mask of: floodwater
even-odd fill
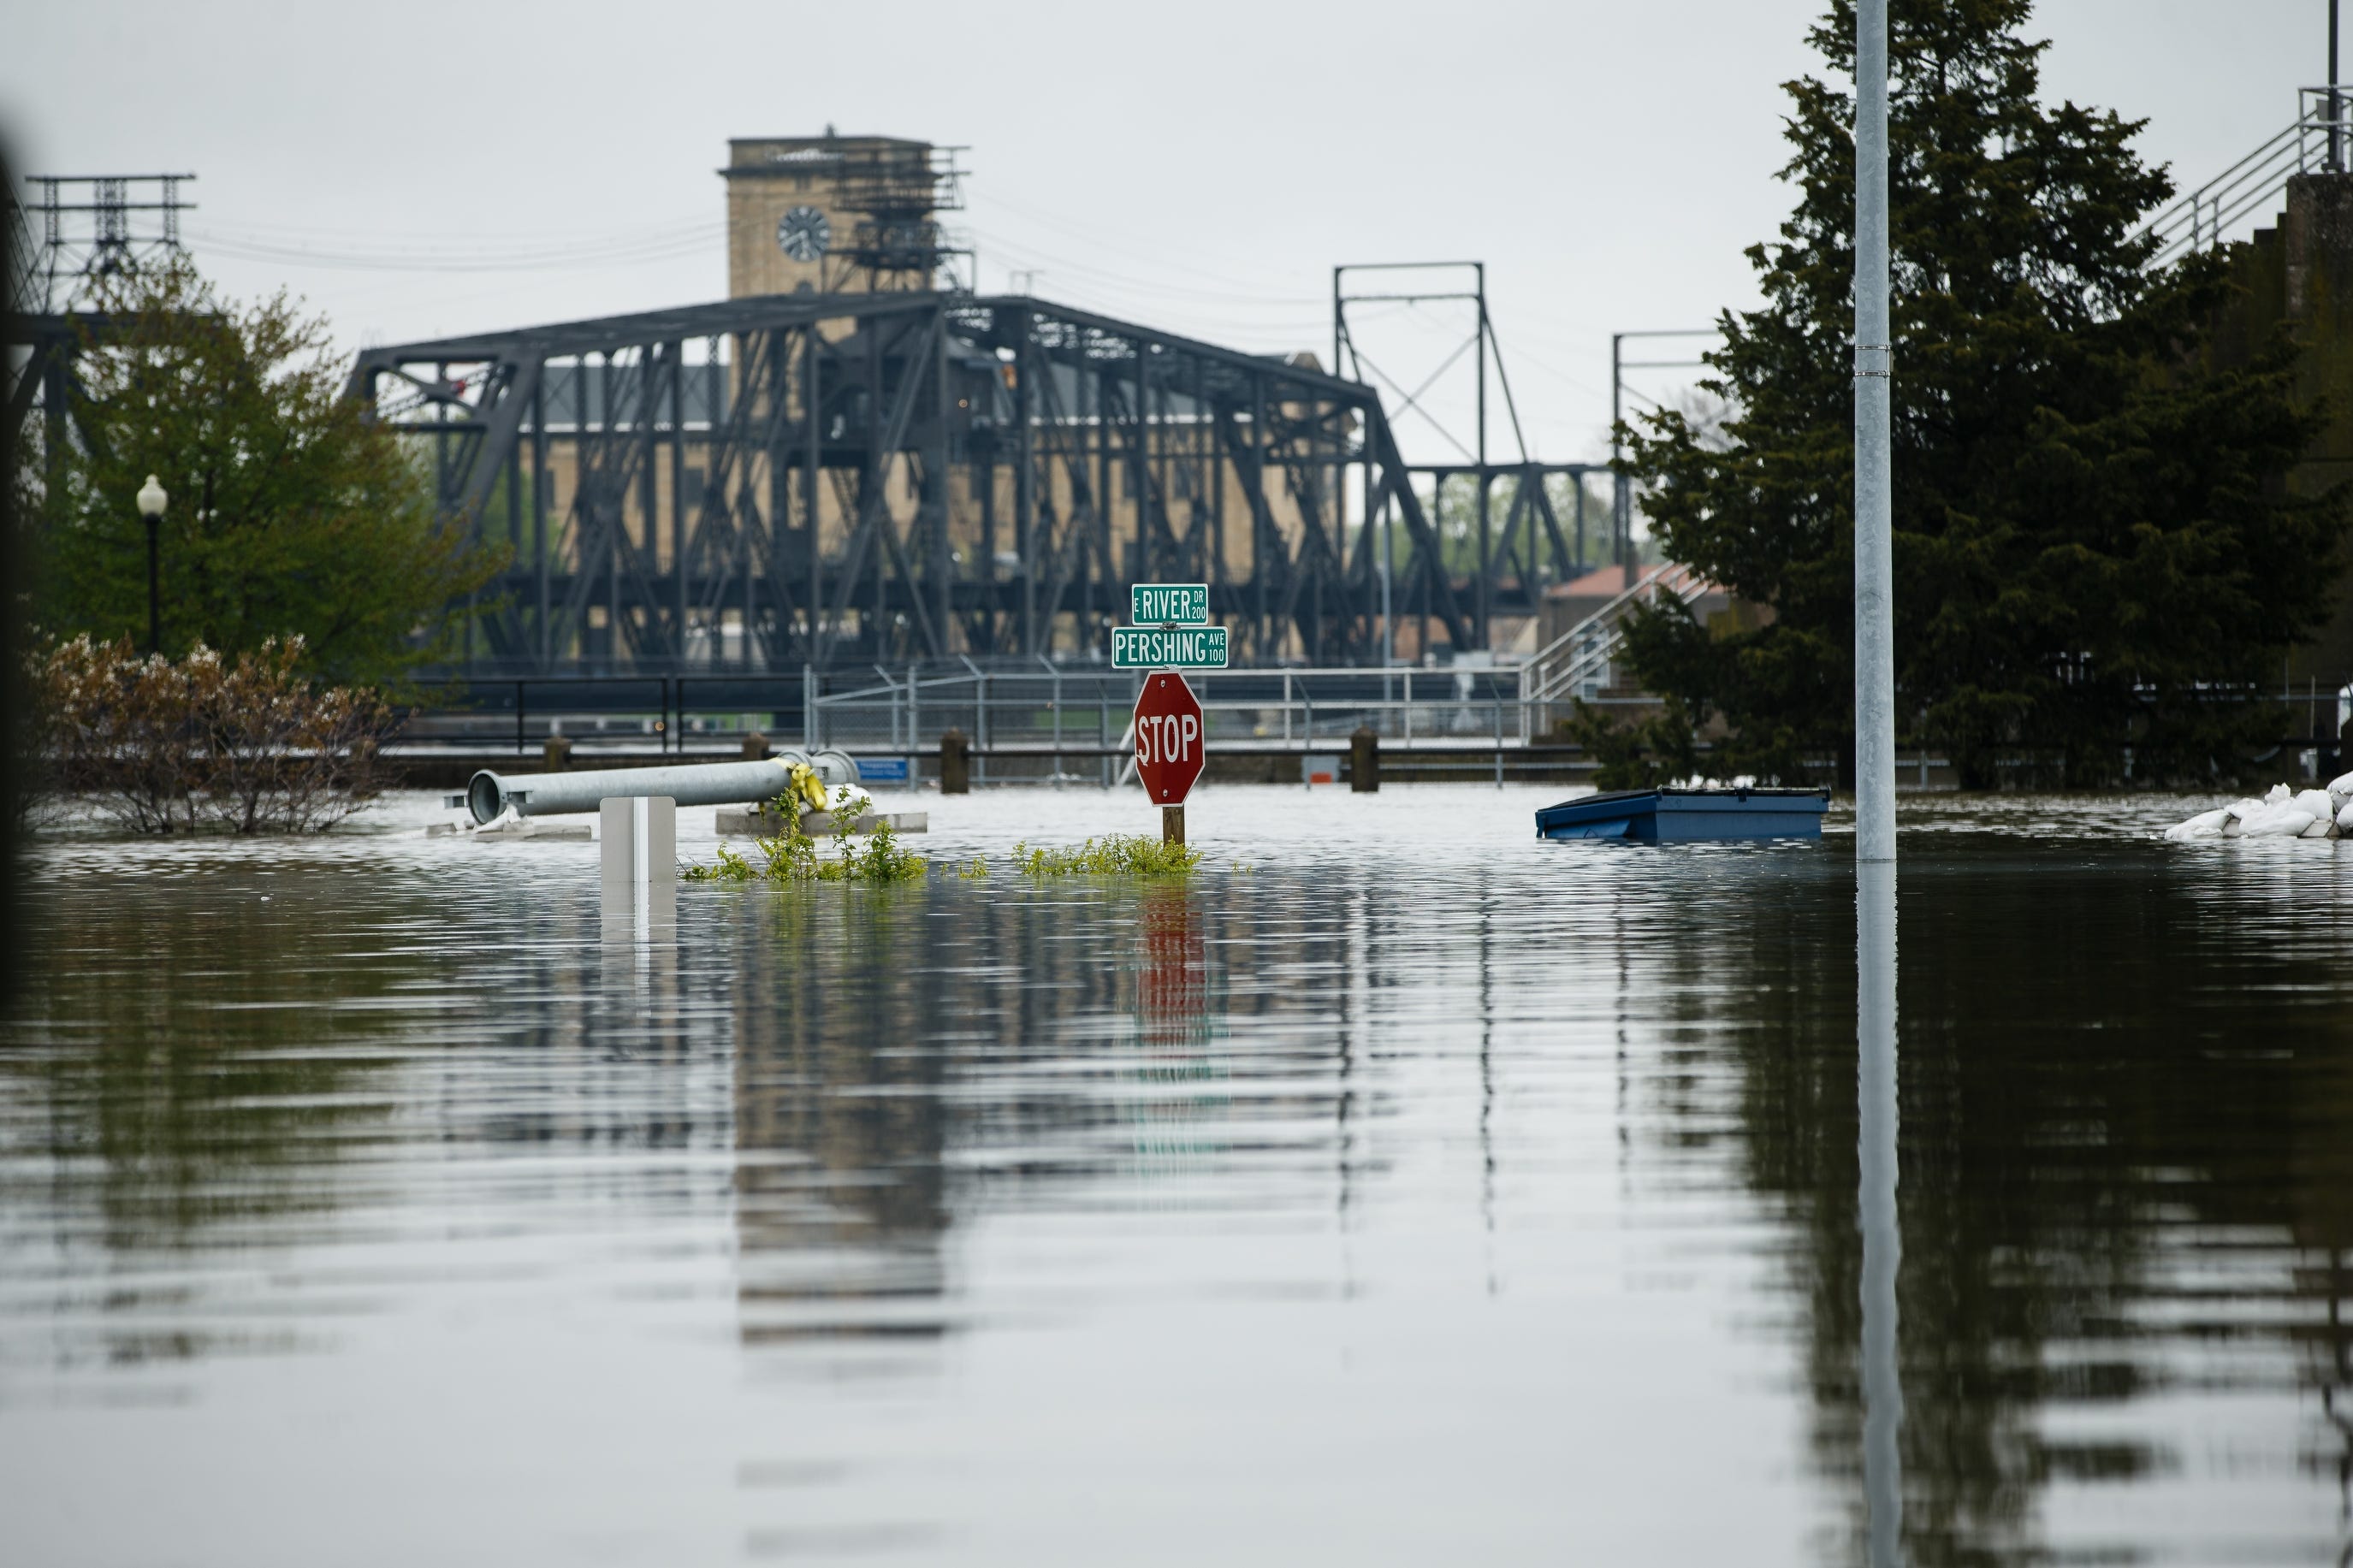
[[[993,876],[891,889],[683,887],[676,939],[604,941],[590,845],[425,839],[429,799],[396,800],[365,830],[294,845],[52,843],[37,861],[37,978],[0,1036],[0,1562],[32,1564],[923,1563],[1862,1563],[1873,1520],[1911,1563],[2347,1563],[2353,1530],[2353,842],[2155,843],[2196,801],[2013,801],[1906,805],[1888,1037],[1868,986],[1859,1026],[1856,876],[1846,842],[1658,847],[1535,843],[1529,813],[1556,792],[1433,787],[1381,794],[1208,789],[1189,812],[1209,861],[1187,887]],[[1134,793],[1009,791],[926,802],[942,859],[1155,825]],[[711,813],[686,811],[681,851],[708,856]]]

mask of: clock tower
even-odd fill
[[[730,297],[807,291],[828,292],[934,288],[948,255],[936,215],[958,205],[955,150],[901,138],[837,135],[830,129],[821,137],[733,139],[726,168]]]

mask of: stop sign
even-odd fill
[[[1146,678],[1133,714],[1137,775],[1153,802],[1166,805],[1181,805],[1202,771],[1205,755],[1204,715],[1201,706],[1180,674],[1161,671]]]

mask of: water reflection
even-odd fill
[[[2208,870],[2139,854],[2040,858],[1978,843],[1908,859],[1905,867],[1901,1115],[1896,1111],[1894,971],[1893,887],[1858,886],[1860,1071],[1850,1079],[1837,1029],[1801,1000],[1839,987],[1804,947],[1802,912],[1753,902],[1757,926],[1726,946],[1727,990],[1755,998],[1733,1033],[1749,1182],[1784,1205],[1807,1241],[1788,1261],[1807,1307],[1817,1464],[1859,1487],[1852,1558],[1890,1562],[1898,1549],[1921,1563],[2132,1555],[2153,1540],[2133,1498],[2144,1487],[2236,1503],[2182,1501],[2163,1539],[2187,1561],[2339,1561],[2348,1542],[2343,1253],[2353,1219],[2353,1014],[2335,881],[2215,883]],[[2275,1390],[2285,1428],[2226,1397],[2224,1388]],[[2325,1516],[2298,1502],[2298,1477],[2327,1478],[2333,1498]],[[1858,1086],[1856,1123],[1840,1109],[1847,1082]]]
[[[921,1340],[944,1333],[947,1131],[950,1114],[939,1036],[961,1023],[993,1033],[993,1016],[963,983],[920,986],[930,908],[922,889],[878,889],[829,900],[758,890],[738,895],[760,936],[745,961],[734,1003],[735,1226],[738,1232],[740,1331],[745,1343],[778,1342],[814,1336]]]
[[[512,875],[399,864],[269,889],[249,866],[60,884],[32,996],[0,1050],[0,1462],[11,1506],[60,1495],[113,1556],[242,1560],[141,1525],[135,1500],[216,1447],[276,1475],[326,1455],[338,1477],[282,1507],[342,1518],[427,1474],[415,1450],[365,1447],[405,1386],[425,1384],[448,1468],[491,1468],[513,1513],[568,1521],[609,1504],[666,1557],[895,1552],[1014,1563],[1095,1557],[1730,1561],[2336,1561],[2353,1540],[2347,1303],[2353,1253],[2353,886],[2329,859],[2215,868],[2131,844],[2044,846],[1949,833],[1905,863],[1900,952],[1894,891],[1831,853],[1370,849],[1331,832],[1312,866],[1167,886],[947,882],[901,889],[695,889],[673,940],[603,942],[592,859],[515,858]],[[56,1406],[170,1397],[206,1425],[75,1427]],[[617,1542],[523,1535],[510,1560],[573,1561]],[[385,1555],[466,1555],[422,1519]],[[1704,1472],[1715,1510],[1660,1502]]]
[[[299,1337],[290,1325],[248,1313],[256,1281],[245,1280],[239,1300],[189,1309],[215,1286],[183,1262],[207,1250],[273,1244],[329,1229],[354,1184],[343,1171],[386,1136],[399,1018],[425,966],[415,953],[352,954],[336,933],[350,920],[346,890],[248,875],[225,897],[200,898],[169,884],[132,903],[65,902],[37,922],[16,1027],[37,1029],[55,1048],[0,1051],[0,1150],[12,1152],[16,1181],[37,1150],[51,1162],[37,1226],[11,1225],[5,1276],[18,1296],[11,1310],[45,1315],[60,1366],[184,1360],[202,1354],[290,1348]],[[400,932],[428,917],[420,900],[396,897],[375,904],[369,920],[379,932]],[[280,961],[253,966],[236,955],[267,950]]]
[[[1863,1475],[1869,1562],[1873,1568],[1894,1568],[1902,1560],[1903,1469],[1899,1443],[1904,1406],[1898,1363],[1898,1275],[1902,1247],[1897,1209],[1899,1113],[1898,1100],[1896,880],[1894,862],[1873,859],[1856,864],[1859,1216],[1862,1247],[1861,1298],[1862,1319]]]

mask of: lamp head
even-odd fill
[[[156,475],[149,474],[144,484],[136,494],[136,505],[142,517],[153,519],[163,517],[169,500]]]

